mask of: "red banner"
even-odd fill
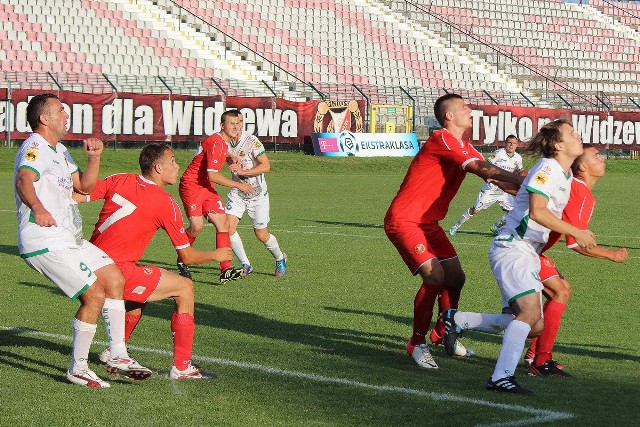
[[[245,130],[255,134],[265,142],[271,139],[280,143],[301,144],[316,130],[313,124],[326,115],[326,103],[318,101],[296,102],[273,98],[215,97],[198,97],[182,95],[147,95],[131,93],[103,94],[98,95],[64,91],[56,92],[70,117],[66,140],[81,140],[91,136],[107,141],[130,142],[168,141],[175,142],[199,141],[205,137],[219,131],[221,114],[228,109],[240,109],[243,114]],[[24,90],[12,90],[10,101],[6,89],[0,89],[0,138],[10,132],[12,139],[26,139],[31,130],[26,120],[26,108],[29,98],[44,91]],[[365,104],[361,102],[355,102],[355,108],[360,112]],[[355,120],[350,130],[357,131]],[[323,105],[319,114],[317,107]]]
[[[548,109],[528,107],[484,106],[471,105],[472,110],[473,128],[463,136],[471,141],[473,145],[491,145],[501,143],[511,134],[516,135],[521,141],[526,141],[536,133],[541,126],[550,121],[561,118],[569,121],[581,136],[584,142],[613,149],[635,150],[640,149],[640,113],[610,112],[589,112],[567,109]]]

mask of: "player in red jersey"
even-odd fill
[[[174,184],[177,180],[179,167],[175,160],[173,151],[167,144],[148,144],[143,149],[139,158],[141,174],[118,174],[98,181],[90,195],[76,197],[77,201],[105,199],[104,203],[90,241],[110,256],[124,275],[126,280],[124,293],[127,309],[125,329],[125,337],[127,341],[141,318],[143,304],[168,298],[175,299],[175,308],[171,318],[171,328],[174,339],[173,365],[169,375],[173,379],[211,378],[213,376],[191,364],[191,358],[194,332],[194,287],[192,281],[177,274],[157,267],[137,264],[156,231],[161,228],[166,231],[181,261],[191,265],[215,261],[231,260],[231,250],[229,246],[211,251],[199,251],[191,247],[185,232],[180,208],[163,187]],[[108,348],[100,357],[106,359]]]
[[[465,276],[454,248],[439,223],[446,215],[450,204],[468,171],[482,178],[520,184],[523,177],[499,168],[484,160],[483,156],[468,142],[461,139],[464,132],[472,126],[471,110],[457,93],[441,96],[434,104],[435,117],[444,128],[433,133],[420,150],[412,162],[397,194],[390,205],[384,220],[385,232],[398,251],[413,275],[420,275],[423,282],[415,297],[414,304],[413,334],[406,346],[407,352],[419,366],[426,368],[438,368],[427,346],[425,336],[430,327],[435,301],[440,292],[440,310],[457,307]],[[471,354],[458,342],[456,354],[464,356]],[[443,326],[440,336],[445,335]]]
[[[547,298],[543,308],[544,320],[544,328],[542,334],[537,337],[533,338],[525,357],[531,375],[553,377],[570,377],[552,357],[552,350],[560,325],[561,319],[571,295],[571,287],[569,281],[559,272],[551,259],[543,253],[561,240],[562,234],[551,232],[548,242],[540,255],[541,269],[539,274],[544,288],[543,292]],[[572,166],[573,178],[569,201],[563,212],[563,220],[580,229],[587,229],[595,206],[595,200],[592,193],[593,188],[597,182],[605,173],[606,166],[603,158],[595,147],[585,144],[583,154],[575,160]],[[627,259],[628,253],[626,248],[611,250],[601,246],[596,246],[587,250],[580,248],[573,237],[566,236],[566,246],[583,255],[599,258],[621,263]]]
[[[179,193],[189,220],[190,224],[186,232],[191,246],[203,227],[203,216],[216,227],[216,247],[231,247],[229,232],[229,226],[224,203],[216,191],[213,184],[217,184],[233,188],[251,194],[253,189],[250,184],[234,181],[220,173],[223,165],[230,159],[227,142],[230,138],[225,132],[223,126],[221,131],[207,138],[200,144],[198,152],[186,169],[180,180]],[[243,269],[230,267],[232,261],[228,260],[220,263],[220,280],[222,283],[243,278]],[[178,269],[183,276],[191,278],[187,264],[178,261]],[[227,114],[223,112],[221,120],[224,125]]]

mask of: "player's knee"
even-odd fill
[[[262,228],[264,229],[254,229],[254,234],[256,235],[257,239],[261,241],[262,243],[266,243],[269,240],[270,234],[267,228]]]
[[[188,232],[191,236],[196,237],[201,231],[203,227],[203,224],[201,223],[194,223],[192,222],[189,227],[188,230]]]
[[[531,330],[529,334],[529,337],[533,338],[541,335],[544,329],[544,321],[541,317],[539,320],[532,325],[531,326]]]
[[[178,289],[177,295],[185,301],[194,301],[195,297],[195,293],[193,281],[187,278],[181,277],[180,283]]]

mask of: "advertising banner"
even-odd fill
[[[314,154],[321,156],[329,156],[333,157],[344,156],[357,156],[362,157],[385,156],[414,156],[418,153],[419,145],[416,135],[412,133],[356,133],[346,131],[339,133],[312,133],[312,139],[314,147]]]
[[[548,109],[528,107],[498,106],[484,106],[472,105],[472,114],[473,128],[462,137],[469,140],[473,145],[491,145],[502,143],[511,133],[523,141],[527,141],[547,122],[558,119],[566,119],[581,136],[584,143],[588,143],[614,149],[640,149],[640,112],[589,112],[567,109]]]

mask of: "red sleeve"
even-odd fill
[[[205,154],[206,164],[207,171],[219,172],[226,160],[228,149],[227,143],[217,134],[206,139],[203,143],[203,150]]]
[[[435,137],[429,142],[433,144],[429,149],[432,155],[449,162],[453,162],[460,165],[463,170],[469,162],[476,160],[484,160],[484,158],[472,145],[467,142],[462,142],[457,139],[447,131],[441,131],[438,135],[434,135]]]
[[[174,199],[163,191],[164,195],[158,197],[165,197],[168,199],[163,199],[162,208],[159,210],[157,219],[159,222],[158,226],[166,231],[175,249],[182,249],[190,246],[185,230],[181,211]]]
[[[572,182],[571,192],[569,201],[563,212],[563,220],[576,227],[582,230],[588,229],[588,225],[595,207],[595,200],[590,190],[585,183],[575,178]],[[571,236],[566,236],[566,244],[569,248],[576,246],[576,240]]]
[[[95,185],[90,195],[90,200],[93,201],[101,199],[103,199],[106,197],[106,193],[109,186],[107,185],[107,181],[106,179],[104,180],[98,180]]]

